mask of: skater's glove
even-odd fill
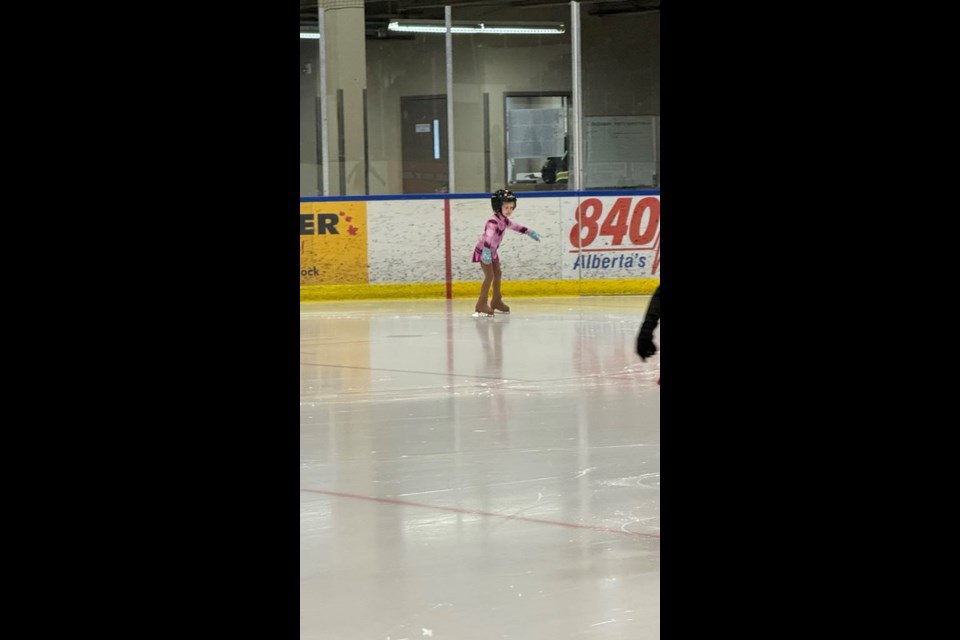
[[[491,252],[489,248],[483,248],[481,258],[482,263],[487,265],[491,264],[492,260]]]
[[[528,230],[528,235],[534,240],[539,242],[540,241],[540,237],[538,233],[537,232],[533,230]]]
[[[637,343],[637,353],[641,359],[641,360],[645,362],[647,358],[652,357],[657,350],[657,346],[653,343],[651,335],[642,332],[638,334]]]

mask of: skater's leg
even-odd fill
[[[496,310],[505,313],[510,313],[510,307],[503,302],[502,297],[501,289],[502,273],[499,261],[493,263],[493,278],[492,287],[493,295],[491,303],[491,307]]]
[[[477,303],[475,307],[476,312],[493,315],[493,310],[488,303],[488,298],[491,285],[494,279],[494,273],[493,264],[487,265],[480,262],[484,277]]]

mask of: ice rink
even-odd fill
[[[407,300],[300,303],[300,639],[383,640],[600,639],[651,640],[660,638],[660,421],[659,352],[644,364],[635,353],[635,338],[650,296],[507,298],[512,314],[473,318],[474,300]]]

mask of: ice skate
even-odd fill
[[[491,302],[491,306],[493,310],[506,314],[510,314],[510,307],[501,300],[495,300]]]
[[[493,317],[494,313],[494,309],[487,305],[482,305],[478,304],[475,308],[475,312],[471,316],[476,318],[480,317]]]

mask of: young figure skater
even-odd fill
[[[516,207],[517,197],[510,190],[500,189],[491,195],[491,203],[494,214],[486,222],[484,232],[476,244],[472,259],[473,263],[480,263],[484,278],[474,315],[493,316],[494,310],[509,314],[510,308],[503,302],[501,290],[501,268],[498,249],[507,228],[526,235],[539,242],[540,236],[534,231],[509,220]],[[492,284],[492,300],[487,304],[491,285]]]
[[[645,362],[647,358],[653,356],[657,349],[657,347],[652,340],[653,332],[658,325],[660,317],[660,287],[659,284],[650,301],[638,334],[636,348],[638,356]],[[660,384],[659,376],[656,384]]]

